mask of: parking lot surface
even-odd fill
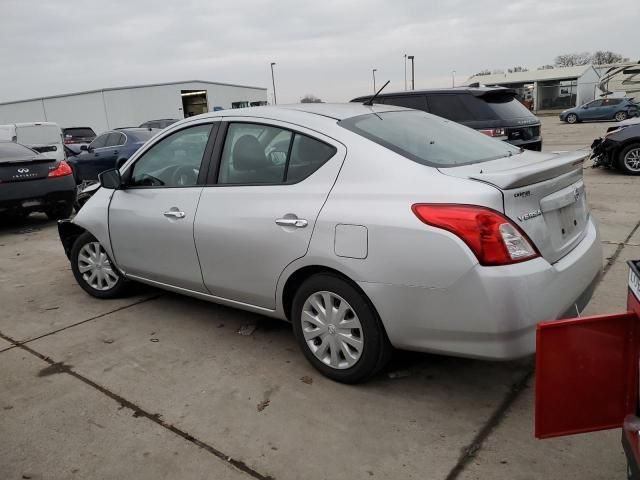
[[[543,441],[533,439],[533,384],[531,359],[506,363],[482,362],[434,355],[399,353],[387,370],[365,385],[349,386],[328,381],[309,366],[298,349],[288,325],[267,318],[140,286],[129,298],[112,301],[92,299],[77,286],[57,236],[56,225],[35,214],[23,223],[0,226],[0,479],[134,478],[229,479],[419,478],[438,479],[601,479],[624,478],[626,468],[617,430]],[[586,314],[621,311],[626,307],[626,259],[640,258],[640,179],[588,167],[585,171],[587,193],[593,213],[600,223],[604,252],[604,275]],[[554,117],[543,117],[544,150],[573,150],[587,147],[610,123],[564,125]]]

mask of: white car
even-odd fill
[[[597,227],[589,211],[582,174],[584,151],[562,155],[526,151],[429,113],[390,106],[349,103],[259,107],[204,114],[177,122],[153,137],[120,168],[100,173],[101,188],[88,200],[72,221],[59,223],[60,236],[78,284],[94,297],[109,298],[122,294],[131,280],[292,322],[298,343],[307,359],[324,374],[343,383],[367,379],[384,365],[391,347],[491,359],[508,359],[529,355],[535,351],[535,328],[538,321],[577,315],[590,298],[601,270],[602,254]]]
[[[58,161],[65,160],[65,155],[62,131],[58,124],[53,122],[28,122],[24,123],[19,123],[0,125],[0,141],[12,141],[26,146],[40,153],[43,157]]]

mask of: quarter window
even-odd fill
[[[426,111],[426,99],[424,95],[407,95],[405,96],[391,96],[385,97],[384,103],[386,104],[425,111]]]
[[[208,124],[183,129],[164,138],[154,145],[139,158],[134,165],[129,184],[133,186],[156,187],[183,187],[196,185],[204,154],[212,126]]]
[[[319,168],[337,152],[335,148],[313,138],[281,128],[259,124],[239,123],[231,123],[228,129],[221,158],[218,184],[277,184],[298,182],[306,178]]]

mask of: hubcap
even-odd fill
[[[627,115],[623,112],[617,112],[615,116],[616,120],[621,121],[625,120],[626,116]]]
[[[346,300],[334,293],[326,291],[321,291],[310,295],[303,305],[301,322],[303,335],[310,350],[320,361],[335,369],[345,369],[354,366],[360,358],[363,351],[364,342],[362,326],[355,312]]]
[[[627,152],[624,159],[625,164],[630,170],[635,171],[640,171],[640,148],[635,148]]]
[[[92,242],[84,245],[80,250],[78,257],[78,268],[85,282],[94,289],[104,291],[109,290],[115,286],[119,279],[119,275],[113,269],[106,253],[102,247],[98,242]]]
[[[567,121],[570,123],[576,123],[574,122],[578,119],[577,118],[574,114],[571,114],[567,117]]]

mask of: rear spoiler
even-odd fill
[[[575,151],[575,152],[558,155],[546,160],[535,162],[525,165],[518,166],[516,161],[514,161],[514,168],[494,172],[481,170],[480,173],[471,173],[469,177],[498,187],[502,189],[507,189],[516,188],[541,182],[564,174],[574,170],[581,169],[584,162],[589,156],[588,152]]]

